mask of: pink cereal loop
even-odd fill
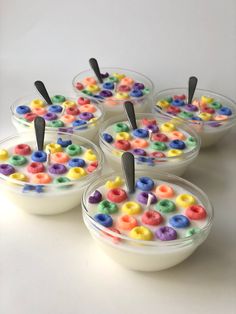
[[[70,123],[74,121],[75,121],[76,117],[75,119],[75,116],[67,114],[66,114],[62,116],[61,119],[62,121],[66,123]]]
[[[218,115],[214,117],[214,120],[219,121],[221,121],[228,120],[228,116],[224,115]]]
[[[42,108],[38,107],[40,108],[32,108],[32,112],[40,116],[45,115],[47,111],[46,109]]]
[[[185,140],[186,137],[185,136],[182,132],[176,131],[172,131],[169,136],[170,136],[170,138],[174,140],[174,139]]]
[[[92,77],[85,77],[82,82],[84,82],[82,83],[86,86],[91,85],[96,85],[97,84],[96,80]]]
[[[122,79],[120,83],[120,85],[126,85],[130,86],[133,85],[134,81],[132,78],[126,77]]]

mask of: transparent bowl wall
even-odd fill
[[[172,267],[180,263],[190,256],[197,248],[201,244],[205,241],[211,229],[213,217],[213,208],[206,194],[200,189],[184,179],[164,173],[153,174],[153,172],[141,171],[136,171],[136,179],[141,176],[148,176],[152,178],[161,180],[178,185],[185,189],[189,192],[196,196],[206,209],[208,216],[208,222],[205,227],[201,229],[200,233],[197,233],[190,237],[171,241],[147,241],[135,240],[123,235],[115,233],[99,224],[90,216],[89,207],[87,200],[91,193],[101,186],[104,185],[107,180],[114,180],[116,176],[122,176],[122,173],[115,173],[101,177],[88,187],[84,193],[82,198],[83,216],[84,221],[92,237],[103,251],[116,262],[128,269],[143,271],[158,271]],[[114,237],[118,238],[119,241],[114,241]]]

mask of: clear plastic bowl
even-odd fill
[[[99,128],[104,118],[104,112],[103,108],[98,101],[94,100],[93,99],[92,104],[100,110],[101,116],[96,119],[96,121],[91,121],[86,124],[86,128],[84,125],[74,127],[72,126],[65,127],[63,126],[58,128],[46,126],[46,130],[60,130],[66,132],[74,133],[80,136],[87,138],[87,139],[95,141],[98,134]],[[40,94],[34,93],[36,94],[27,95],[20,98],[15,101],[11,106],[12,122],[18,132],[34,131],[34,123],[22,120],[20,116],[16,112],[16,108],[20,105],[29,105],[33,99],[39,99],[44,100]],[[77,103],[77,99],[76,99],[75,95],[71,95],[66,98]],[[65,93],[61,94],[56,92],[49,92],[50,95],[69,95],[69,93]],[[57,113],[58,117],[61,115]]]
[[[205,96],[212,98],[216,101],[218,101],[224,105],[230,108],[233,112],[233,113],[228,120],[221,121],[217,121],[217,127],[213,127],[213,121],[196,121],[184,119],[190,126],[195,128],[201,138],[201,147],[207,147],[218,143],[230,130],[236,123],[236,105],[235,101],[234,101],[229,98],[211,91],[206,90],[202,89],[196,89],[194,97],[199,98],[204,95]],[[171,114],[164,112],[161,108],[156,105],[158,101],[176,95],[188,94],[187,88],[170,88],[172,89],[167,89],[159,92],[154,95],[154,102],[153,111],[166,115],[170,117],[174,117]]]
[[[176,124],[179,129],[185,131],[197,139],[197,144],[195,148],[188,152],[184,153],[180,156],[160,158],[156,157],[152,157],[153,161],[153,165],[148,162],[149,155],[148,157],[142,156],[142,161],[140,161],[138,156],[135,156],[136,165],[136,169],[144,169],[147,171],[158,171],[167,172],[172,174],[181,176],[186,170],[189,165],[197,158],[200,148],[200,139],[195,130],[188,125],[184,120],[180,119],[174,119],[157,113],[155,114],[147,113],[143,114],[136,114],[136,119],[139,120],[143,118],[154,119],[161,123],[171,122]],[[103,134],[108,127],[118,122],[127,121],[127,117],[120,115],[105,121],[100,129],[99,134],[100,147],[104,153],[106,159],[109,164],[115,171],[119,171],[121,168],[121,155],[124,151],[117,149],[103,139]]]
[[[202,228],[200,232],[185,238],[168,241],[145,241],[132,239],[126,236],[115,233],[96,222],[91,216],[88,201],[87,203],[88,198],[95,190],[104,185],[107,180],[113,180],[118,176],[122,177],[122,173],[115,173],[101,177],[91,184],[85,191],[82,198],[83,217],[85,224],[94,240],[105,253],[116,262],[128,269],[142,271],[158,271],[172,267],[180,263],[190,256],[206,239],[211,229],[213,217],[213,208],[206,194],[196,186],[181,178],[171,175],[163,173],[154,174],[146,171],[136,171],[136,179],[142,176],[148,176],[154,179],[162,180],[168,183],[174,184],[179,186],[196,196],[205,208],[208,215],[208,223]],[[119,240],[114,242],[114,237]]]
[[[38,184],[29,183],[15,180],[1,174],[0,175],[0,192],[3,198],[31,214],[46,215],[58,214],[69,210],[79,205],[81,200],[82,194],[85,188],[95,180],[101,173],[104,161],[103,154],[99,148],[90,141],[76,135],[62,132],[46,131],[45,134],[45,143],[50,142],[56,143],[58,136],[64,139],[71,139],[73,143],[92,150],[97,154],[98,166],[96,170],[83,178],[79,180],[62,183],[58,185],[52,183],[50,184],[41,185],[44,191],[38,194],[35,189]],[[10,149],[18,144],[35,142],[35,137],[33,133],[29,132],[22,132],[22,133],[6,138],[0,142],[0,149]],[[24,186],[28,184],[33,187],[31,191],[23,192]]]
[[[143,83],[150,91],[150,93],[143,96],[142,97],[127,99],[133,102],[136,112],[150,112],[153,94],[154,86],[151,80],[142,74],[128,69],[115,67],[105,67],[100,69],[102,73],[112,73],[116,72],[124,74],[129,77],[133,78],[137,82]],[[111,100],[111,98],[104,98],[104,100],[99,100],[103,105],[105,112],[105,118],[107,119],[115,114],[119,114],[123,113],[123,105],[126,100],[118,100],[120,99]],[[72,82],[73,88],[77,94],[85,96],[82,92],[76,88],[76,82],[82,82],[85,77],[95,77],[94,71],[90,69],[79,73],[74,77]],[[89,98],[94,99],[94,97],[86,95],[86,97],[91,97]]]

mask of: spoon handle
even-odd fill
[[[35,81],[34,84],[38,91],[44,99],[49,106],[50,104],[51,106],[52,102],[47,91],[43,82],[41,81]]]
[[[122,166],[123,172],[125,179],[126,184],[128,188],[128,192],[130,193],[134,193],[135,191],[135,171],[134,162],[134,158],[133,154],[129,152],[126,152],[122,154]]]
[[[99,81],[99,83],[103,83],[103,79],[101,74],[97,60],[94,58],[90,58],[89,61],[89,63],[92,69],[95,73],[96,76]]]
[[[127,100],[124,104],[125,110],[129,121],[131,125],[133,130],[137,129],[137,126],[135,112],[134,107],[132,102],[128,101]]]
[[[197,77],[193,76],[189,78],[188,89],[188,104],[191,104],[192,102],[193,97],[194,95],[198,80]]]
[[[38,150],[39,151],[43,151],[44,145],[45,126],[45,120],[41,117],[36,117],[34,121],[34,125],[35,131],[36,139]]]

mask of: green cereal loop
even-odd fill
[[[167,145],[165,143],[157,141],[158,142],[154,142],[151,144],[151,148],[157,151],[165,151],[167,149]]]
[[[182,111],[182,112],[178,114],[178,116],[184,119],[188,119],[193,117],[193,113],[188,112],[184,111]]]
[[[148,88],[144,88],[143,90],[142,88],[143,95],[146,95],[150,93],[150,89]]]
[[[63,127],[64,126],[64,122],[60,120],[52,120],[54,121],[49,121],[47,125],[47,126],[55,128]]]
[[[128,132],[129,130],[129,128],[127,124],[123,123],[116,123],[114,127],[115,132],[119,133],[120,132]]]
[[[170,103],[172,103],[173,99],[172,97],[169,97],[165,98],[165,102],[166,101]]]
[[[67,182],[71,182],[71,180],[69,178],[62,176],[61,177],[55,178],[53,181],[54,184],[62,184]],[[59,188],[65,189],[71,187],[71,185],[65,185],[67,186],[62,186]]]
[[[186,231],[185,236],[185,237],[189,237],[195,234],[200,232],[202,230],[200,228],[194,227],[196,228],[192,228]]]
[[[170,200],[166,199],[162,199],[164,200],[161,200],[157,203],[156,208],[159,211],[163,213],[168,213],[172,212],[176,210],[176,206],[174,202]]]
[[[108,201],[106,200],[101,201],[98,205],[98,209],[101,213],[108,214],[112,214],[117,212],[118,210],[118,208],[116,204]]]
[[[9,163],[15,166],[21,166],[27,163],[27,158],[23,156],[19,155],[14,155],[10,158],[9,162],[11,162]]]
[[[51,98],[53,104],[54,103],[62,103],[67,100],[66,99],[64,96],[60,95],[55,95]]]
[[[81,154],[82,150],[82,149],[79,145],[73,144],[72,144],[66,147],[66,153],[70,156],[74,156],[78,154]]]
[[[217,110],[221,108],[222,106],[223,105],[219,102],[214,101],[216,102],[211,103],[208,105],[209,107],[214,109]]]
[[[112,76],[108,78],[107,81],[114,83],[117,83],[119,81],[118,78]]]
[[[197,142],[196,138],[195,138],[191,136],[189,137],[188,138],[185,143],[186,143],[187,146],[192,147],[196,147],[197,146]]]
[[[93,96],[93,93],[89,91],[85,90],[82,90],[82,94],[83,93],[89,96]]]

